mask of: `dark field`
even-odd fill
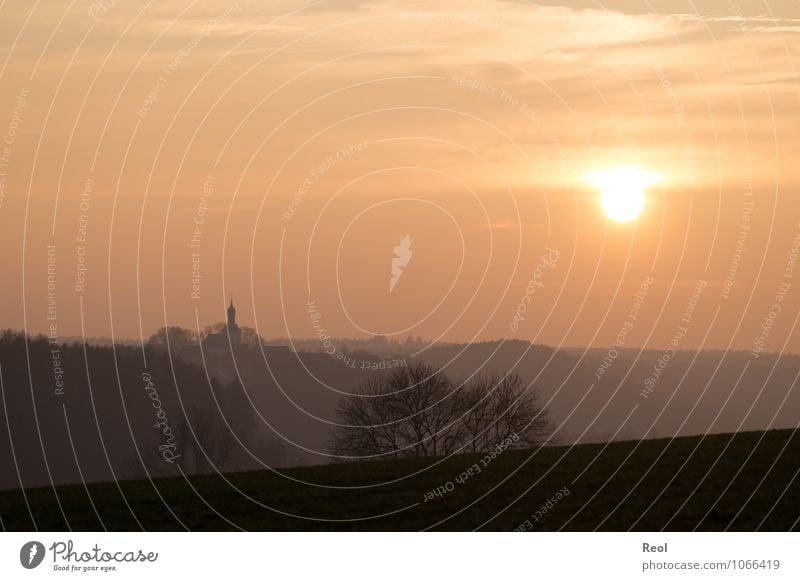
[[[482,455],[462,455],[443,460],[401,460],[324,466],[196,477],[65,486],[0,492],[0,516],[4,530],[329,530],[513,530],[519,527],[544,531],[704,530],[773,531],[798,530],[800,514],[800,436],[797,429],[677,439],[504,451],[483,466]],[[482,470],[467,474],[475,463]]]

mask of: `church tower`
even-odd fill
[[[236,322],[236,310],[231,299],[230,305],[227,310],[227,331],[232,345],[237,345],[241,344],[241,331]]]

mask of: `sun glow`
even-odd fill
[[[657,176],[651,172],[635,167],[619,167],[593,173],[588,176],[589,181],[601,192],[601,207],[608,218],[617,222],[629,222],[635,219],[640,215],[645,203],[644,189],[656,182]]]

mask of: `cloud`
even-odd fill
[[[465,0],[448,9],[413,0],[287,2],[168,1],[140,12],[142,6],[118,1],[97,21],[86,16],[88,2],[65,14],[63,4],[50,0],[30,15],[17,4],[0,24],[1,38],[15,39],[18,27],[25,27],[18,44],[7,53],[20,80],[41,56],[43,70],[62,72],[90,26],[94,28],[71,66],[70,74],[92,76],[114,46],[107,70],[127,74],[134,66],[141,75],[141,86],[131,90],[132,107],[139,107],[155,83],[159,72],[189,46],[149,119],[170,119],[169,98],[181,99],[212,67],[226,78],[214,91],[225,92],[224,110],[237,120],[267,94],[270,107],[251,118],[268,127],[272,111],[284,117],[317,99],[290,126],[300,135],[312,134],[333,121],[370,111],[407,107],[391,115],[376,113],[348,124],[375,139],[408,131],[436,134],[456,133],[501,167],[527,157],[534,160],[542,183],[561,182],[587,165],[619,160],[654,163],[682,173],[690,161],[713,182],[726,156],[717,154],[722,134],[728,149],[754,148],[776,142],[771,108],[789,106],[796,85],[790,72],[799,49],[775,33],[796,33],[799,20],[790,14],[730,13],[710,3],[696,15],[680,9],[681,3],[655,3],[648,12],[640,2],[605,3],[613,9],[598,9],[595,2],[548,6],[508,0]],[[426,159],[461,163],[447,147],[435,146]],[[779,144],[789,152],[798,150],[798,136],[785,135]],[[54,21],[62,23],[51,44],[43,46]],[[455,75],[491,90],[453,84]],[[742,35],[741,25],[761,34]],[[204,89],[214,85],[213,76],[204,81]]]

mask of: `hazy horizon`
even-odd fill
[[[613,342],[594,346],[580,345],[555,345],[547,343],[534,342],[517,337],[489,337],[473,342],[444,341],[434,342],[423,336],[414,336],[430,347],[440,346],[467,345],[474,343],[501,343],[517,341],[528,343],[533,347],[540,347],[573,351],[606,351],[613,348],[620,352],[638,352],[645,351],[658,352],[663,351],[663,347],[651,347],[631,346],[615,347]],[[138,337],[133,337],[90,335],[83,337],[90,345],[93,340],[105,340],[109,342],[126,343],[147,343],[154,333],[164,328],[160,327],[142,338]],[[323,350],[323,345],[319,338],[313,335],[289,337],[285,336],[260,337],[267,343],[285,341],[317,342],[319,350]],[[785,350],[766,351],[758,352],[758,356],[800,357],[800,352]],[[345,342],[349,341],[368,342],[374,340],[376,336],[330,336],[331,340]],[[732,354],[746,354],[752,356],[752,349],[724,349],[706,348],[701,351],[722,351]],[[82,335],[59,335],[59,340],[69,341],[82,339]],[[207,328],[224,321],[218,321],[208,322],[199,329],[201,333]],[[406,337],[397,337],[392,345],[402,346]],[[46,332],[30,334],[32,336],[47,336]],[[679,349],[690,352],[698,350],[692,349]],[[24,331],[21,329],[7,329],[11,331]],[[254,328],[244,323],[243,327]],[[187,329],[196,333],[198,329]]]

